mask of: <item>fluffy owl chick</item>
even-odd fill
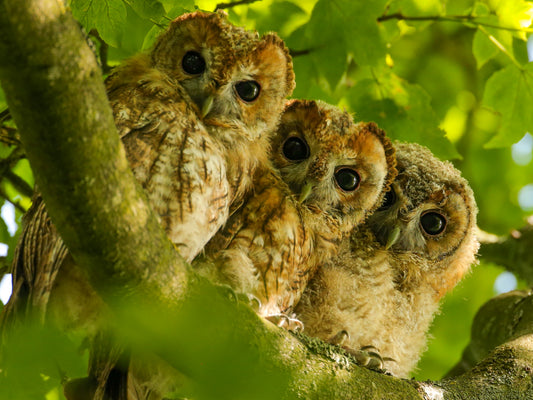
[[[453,288],[474,262],[479,245],[475,235],[477,209],[472,191],[466,181],[450,163],[438,160],[425,148],[416,144],[395,143],[398,174],[379,209],[341,244],[338,256],[321,266],[307,288],[296,308],[296,316],[305,324],[305,333],[341,345],[357,354],[362,347],[373,346],[385,359],[385,368],[396,376],[405,377],[412,371],[426,346],[426,335],[443,295]]]
[[[268,140],[279,119],[286,97],[293,91],[294,79],[291,59],[283,42],[273,32],[262,37],[228,23],[225,14],[196,12],[179,16],[157,40],[151,52],[139,55],[127,61],[107,79],[106,84],[117,127],[124,143],[130,163],[138,180],[142,183],[169,236],[185,259],[191,261],[227,219],[231,204],[240,200],[251,184],[251,177],[256,166],[266,162]]]
[[[354,123],[349,114],[322,102],[295,100],[288,102],[272,144],[271,157],[275,168],[258,169],[254,179],[254,191],[246,198],[243,206],[231,216],[226,226],[206,247],[207,257],[215,267],[200,259],[198,269],[216,281],[228,284],[236,290],[255,296],[260,302],[259,314],[266,317],[289,314],[296,303],[316,267],[334,254],[343,236],[379,205],[385,189],[394,175],[394,152],[390,142],[374,123]]]

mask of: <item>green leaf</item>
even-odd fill
[[[160,1],[156,0],[128,0],[128,3],[137,14],[141,17],[147,19],[155,18],[159,18],[165,15],[165,9]]]
[[[127,14],[126,8],[122,0],[72,0],[71,5],[72,12],[74,16],[88,31],[94,28],[98,31],[103,40],[108,44],[112,46],[117,47],[122,36]]]
[[[193,0],[161,0],[161,2],[166,10],[167,10],[168,15],[170,16],[171,14],[170,10],[178,8],[180,8],[191,11],[195,9],[195,1]],[[212,9],[210,8],[205,8],[208,9]]]
[[[503,69],[498,71],[491,76],[487,82],[483,100],[483,104],[498,112],[501,116],[501,125],[498,133],[485,145],[490,148],[495,147],[503,147],[511,145],[521,139],[526,132],[533,132],[533,113],[530,111],[533,103],[533,63],[529,63],[523,69],[519,69],[514,65],[510,65]]]
[[[533,3],[528,1],[520,0],[485,0],[491,10],[498,16],[499,24],[503,27],[517,29],[530,27],[533,19]],[[514,35],[526,41],[526,36],[525,32],[514,32]]]
[[[488,27],[484,27],[483,30],[479,29],[475,32],[472,49],[474,56],[476,59],[478,69],[481,69],[482,66],[491,59],[498,55],[501,50],[498,49],[496,42],[500,44],[511,54],[513,54],[513,42],[512,33],[508,31],[496,29]],[[484,22],[492,24],[498,24],[497,18],[493,16],[477,19],[481,22]]]
[[[320,52],[315,60],[318,69],[328,80],[333,89],[342,75],[339,70],[346,67],[346,54],[352,53],[357,64],[362,65],[373,65],[386,54],[386,48],[379,31],[377,17],[383,13],[385,0],[378,0],[370,2],[355,2],[348,0],[319,0],[314,8],[306,30],[307,41],[312,51]],[[334,63],[339,63],[344,59],[343,65],[330,65]],[[333,57],[331,59],[323,57]]]
[[[442,159],[460,158],[459,154],[451,142],[445,137],[445,133],[439,127],[439,121],[430,105],[430,97],[420,86],[407,83],[395,75],[385,70],[375,69],[375,79],[366,79],[359,82],[349,91],[348,100],[352,109],[356,114],[357,119],[368,121],[374,121],[387,132],[388,137],[398,140],[419,143],[429,148],[438,157]]]
[[[308,14],[298,5],[288,1],[281,1],[274,3],[276,4],[268,8],[266,13],[264,10],[257,10],[250,7],[248,11],[247,18],[252,21],[255,21],[255,28],[259,33],[263,33],[271,31],[277,32],[282,37],[288,35],[299,25],[305,22],[308,18]]]
[[[396,10],[400,12],[405,15],[440,15],[442,12],[442,1],[438,0],[396,0],[391,2],[389,6],[389,10],[387,14],[390,14]]]

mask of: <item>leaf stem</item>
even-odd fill
[[[478,26],[478,29],[486,35],[491,42],[513,62],[520,70],[524,70],[522,66],[516,59],[505,47],[500,41],[486,30],[484,26]]]

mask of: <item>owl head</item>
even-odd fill
[[[369,219],[367,224],[373,232],[379,242],[390,252],[401,255],[408,260],[405,264],[416,265],[420,271],[402,271],[403,274],[426,273],[423,269],[447,269],[451,275],[445,277],[443,282],[438,283],[440,296],[456,284],[475,260],[475,255],[479,246],[475,234],[477,209],[473,193],[465,179],[461,177],[460,172],[449,162],[440,161],[426,148],[414,143],[395,143],[398,175],[385,196],[381,205]]]
[[[379,205],[383,194],[396,174],[394,152],[392,145],[384,132],[373,123],[354,123],[351,115],[323,102],[302,100],[290,100],[281,117],[280,125],[272,141],[272,158],[282,177],[298,200],[306,207],[315,211],[323,211],[343,222],[342,228],[349,230]]]
[[[228,22],[225,13],[196,12],[183,15],[172,21],[169,28],[158,38],[150,55],[153,67],[165,73],[170,79],[183,87],[198,107],[198,111],[207,126],[214,126],[236,131],[252,140],[261,136],[264,132],[273,129],[283,108],[286,97],[291,94],[295,85],[291,58],[287,49],[282,40],[274,33],[268,33],[261,37],[256,33],[247,31]]]

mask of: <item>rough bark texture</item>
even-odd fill
[[[533,217],[527,226],[519,230],[513,231],[510,237],[501,239],[502,240],[492,243],[486,243],[481,246],[481,256],[486,260],[504,266],[510,271],[514,273],[525,281],[529,286],[533,286]]]
[[[55,225],[68,246],[78,265],[87,270],[97,290],[112,308],[124,339],[156,353],[188,377],[198,398],[390,399],[470,399],[533,398],[530,367],[533,363],[530,322],[490,343],[474,359],[486,358],[472,370],[452,380],[430,383],[402,380],[354,366],[347,357],[312,341],[307,347],[292,335],[264,322],[248,307],[232,299],[232,292],[214,288],[194,274],[173,249],[149,207],[128,166],[114,126],[98,66],[78,27],[61,0],[0,0],[0,79],[37,181]],[[496,332],[505,332],[516,325],[526,309],[512,307],[506,308],[505,321],[512,325],[492,324]],[[507,340],[502,338],[514,339],[491,352],[493,346]],[[530,311],[531,301],[521,303]]]

